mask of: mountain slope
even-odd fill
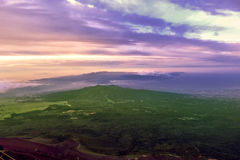
[[[187,158],[192,157],[196,158],[200,156],[205,157],[230,160],[239,159],[240,142],[239,138],[240,124],[240,101],[232,99],[200,98],[189,95],[123,88],[112,85],[110,86],[98,86],[88,87],[78,90],[48,94],[41,97],[24,97],[12,100],[13,105],[16,107],[32,106],[33,108],[43,102],[49,104],[48,108],[41,110],[28,111],[23,113],[16,112],[12,112],[11,116],[0,121],[0,137],[25,135],[50,137],[62,141],[66,139],[73,138],[88,149],[94,152],[115,155],[125,155],[136,154],[140,155],[151,154],[161,155],[162,153],[174,155]],[[10,104],[1,103],[5,108],[9,108]],[[49,103],[49,101],[56,102],[62,103]]]
[[[133,100],[136,102],[144,101],[148,101],[151,100],[151,102],[156,101],[167,100],[175,98],[181,96],[179,97],[184,97],[184,95],[183,94],[179,94],[163,92],[154,91],[146,90],[139,90],[127,88],[123,88],[115,85],[104,86],[98,85],[97,86],[82,88],[84,89],[70,91],[54,93],[47,95],[46,100],[52,100],[52,101],[61,99],[64,100],[72,100],[76,99],[84,101],[87,100],[94,102],[107,102],[110,100],[117,102],[121,102],[125,100]]]

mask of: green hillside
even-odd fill
[[[171,154],[187,158],[200,156],[204,157],[222,159],[239,159],[240,139],[239,140],[240,126],[240,100],[232,99],[204,98],[198,98],[190,95],[160,92],[144,90],[137,90],[110,85],[112,86],[98,86],[88,87],[77,90],[47,94],[40,97],[22,97],[14,99],[10,102],[11,108],[16,107],[27,107],[25,111],[21,108],[21,112],[6,112],[9,116],[0,121],[0,137],[25,135],[51,137],[62,141],[69,138],[73,138],[77,140],[87,148],[95,152],[116,155],[141,154]],[[40,110],[32,110],[28,108],[31,104],[34,108],[34,103],[40,108],[43,103],[45,107]],[[4,106],[0,107],[0,110],[8,108],[8,103],[3,99]]]
[[[80,90],[76,90],[64,92],[54,93],[46,96],[46,100],[55,101],[60,99],[65,100],[72,100],[70,101],[81,100],[83,103],[84,101],[91,102],[108,102],[108,99],[115,101],[116,103],[128,100],[134,100],[135,102],[148,101],[154,101],[169,100],[173,98],[176,98],[180,96],[182,97],[184,95],[180,94],[168,93],[153,91],[145,90],[138,90],[127,88],[122,88],[116,85],[104,86],[96,85],[98,86],[88,87],[84,88]]]

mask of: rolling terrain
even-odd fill
[[[39,137],[46,139],[53,139],[58,145],[63,142],[73,139],[80,144],[89,152],[115,156],[138,155],[170,155],[176,158],[189,159],[193,158],[200,159],[239,159],[240,139],[240,119],[239,115],[240,111],[240,101],[237,99],[221,98],[208,98],[198,97],[186,94],[181,94],[124,88],[112,85],[110,86],[98,86],[88,87],[78,90],[54,93],[43,95],[27,97],[5,98],[0,100],[0,137],[28,137],[29,140]]]

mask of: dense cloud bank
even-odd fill
[[[14,80],[0,80],[0,93],[3,93],[9,90],[18,88],[33,87],[39,86],[42,85],[42,84],[34,82],[26,82]]]
[[[79,89],[90,86],[99,85],[117,85],[123,87],[138,89],[144,89],[161,91],[174,92],[186,93],[213,94],[228,94],[232,93],[237,94],[239,93],[237,92],[240,88],[240,73],[194,73],[172,72],[167,73],[153,72],[96,72],[92,73],[80,75],[51,78],[34,80],[27,82],[23,83],[15,82],[0,82],[2,91],[7,91],[6,94],[13,95],[21,95],[36,94],[50,92],[55,92],[69,90],[74,90]],[[224,91],[228,90],[228,92]]]

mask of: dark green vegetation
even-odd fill
[[[38,136],[43,136],[51,138],[57,138],[61,141],[70,138],[75,138],[82,144],[92,151],[107,154],[119,155],[134,154],[158,154],[169,153],[184,157],[196,157],[200,156],[221,159],[240,159],[240,100],[234,99],[200,98],[189,95],[140,90],[127,89],[116,86],[96,86],[85,88],[80,90],[56,93],[45,95],[40,98],[33,97],[26,100],[14,99],[19,102],[11,102],[11,106],[15,103],[28,106],[36,103],[41,110],[29,110],[25,112],[12,112],[10,117],[6,115],[5,120],[0,120],[0,137],[27,135]],[[40,106],[40,102],[50,106],[45,108]],[[6,107],[7,103],[5,99],[3,106],[0,107]]]

